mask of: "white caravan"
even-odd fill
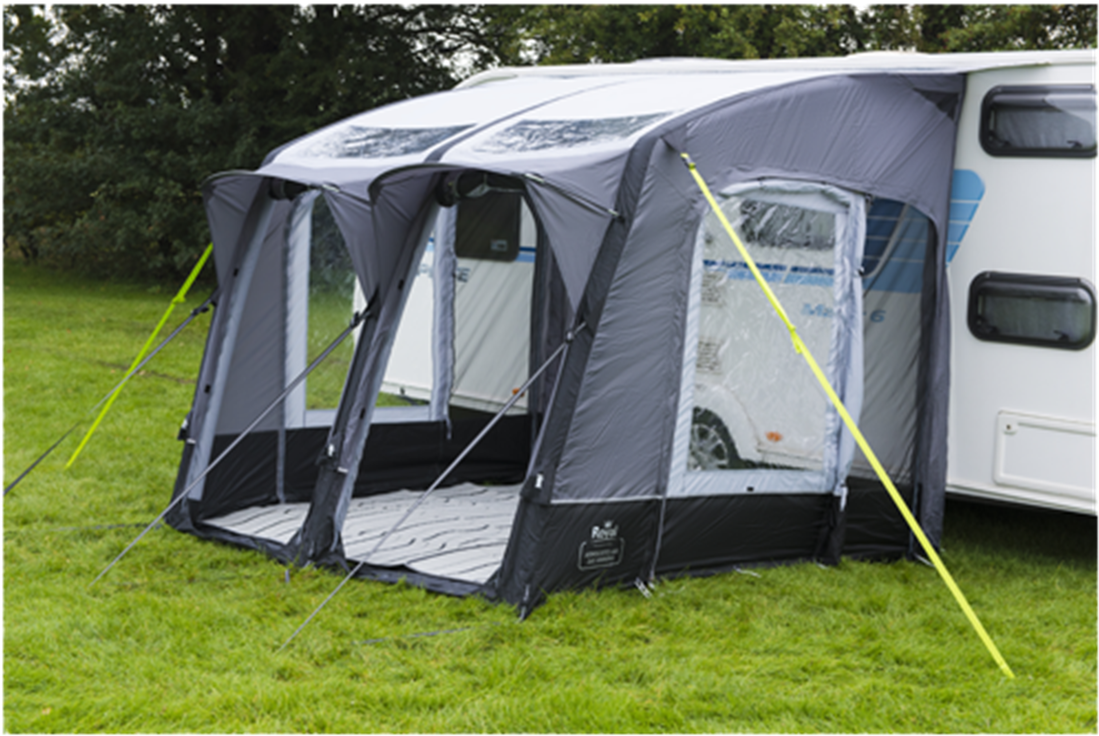
[[[614,73],[650,73],[658,69],[727,72],[811,68],[824,72],[934,69],[944,61],[967,68],[967,89],[959,120],[947,258],[953,322],[947,491],[957,495],[1095,514],[1096,152],[1095,55],[1093,51],[981,53],[949,57],[878,53],[831,59],[738,62],[654,61],[613,67]],[[430,243],[413,286],[387,368],[383,391],[421,402],[431,398],[433,353],[457,350],[450,406],[479,410],[495,410],[509,398],[499,387],[518,387],[528,374],[535,235],[533,217],[524,205],[518,222],[510,222],[489,252],[463,252],[459,236],[453,275],[456,311],[467,314],[457,325],[481,325],[476,336],[455,335],[451,347],[429,344],[435,294],[440,285]],[[732,245],[718,237],[706,240],[700,272],[701,304],[690,464],[697,469],[761,465],[806,466],[820,453],[806,443],[819,436],[820,413],[796,404],[800,389],[744,392],[717,377],[774,370],[763,361],[737,366],[734,332],[779,351],[789,350],[789,339],[769,321],[730,321],[757,287]],[[843,225],[840,213],[819,198],[786,193],[771,198],[762,189],[722,203],[810,349],[829,340],[821,331],[831,308],[832,276],[827,245]],[[863,267],[865,355],[884,356],[867,374],[866,395],[875,392],[874,374],[917,370],[912,357],[918,349],[921,251],[906,269],[905,259],[884,257],[925,247],[928,223],[921,212],[881,199],[867,204]],[[907,475],[909,438],[888,436],[890,401],[877,400],[877,415],[864,411],[859,424],[891,474]],[[526,75],[567,76],[609,72],[608,65],[493,70],[473,77],[463,87]],[[782,221],[798,227],[778,233],[769,230],[764,213],[786,207]],[[792,238],[810,245],[796,263],[780,245]],[[873,477],[866,460],[857,454],[852,474]],[[814,265],[812,244],[820,241],[822,261]]]

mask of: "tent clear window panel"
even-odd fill
[[[669,114],[660,113],[598,119],[546,120],[522,120],[499,132],[476,147],[479,152],[496,153],[521,151],[525,152],[593,145],[620,140],[628,137]]]
[[[307,353],[310,359],[320,354],[347,325],[353,312],[355,286],[357,281],[344,240],[323,197],[318,197],[313,203],[311,240],[309,252],[309,287],[307,329]],[[353,341],[344,341],[330,356],[309,375],[306,384],[306,410],[336,409],[341,393],[354,351]]]
[[[689,470],[702,471],[776,467],[816,470],[822,469],[827,402],[792,348],[789,333],[768,302],[740,253],[714,214],[709,212],[703,224],[702,277]],[[838,215],[835,206],[817,210],[791,201],[774,201],[761,193],[727,197],[721,207],[813,354],[828,359],[833,333],[833,261]]]

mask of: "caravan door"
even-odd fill
[[[436,407],[437,416],[443,416],[448,406],[494,413],[512,397],[512,391],[525,381],[529,372],[531,309],[537,236],[535,221],[527,202],[518,192],[505,192],[457,203],[454,211],[442,216],[415,276],[402,321],[398,328],[381,390],[415,401],[430,402],[443,385],[442,407]],[[442,331],[444,344],[438,344],[433,326],[436,319],[451,322],[454,328]],[[526,397],[519,399],[513,412],[526,411]]]

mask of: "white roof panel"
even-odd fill
[[[476,88],[451,90],[395,103],[354,116],[322,129],[291,144],[277,154],[273,163],[308,165],[312,162],[323,162],[324,166],[362,166],[363,160],[384,159],[388,165],[419,161],[433,148],[467,131],[517,113],[529,107],[604,83],[594,78],[518,80]]]
[[[461,142],[447,154],[445,160],[463,162],[495,155],[542,157],[549,154],[626,148],[647,129],[675,116],[739,94],[820,75],[816,72],[799,70],[782,72],[760,72],[734,75],[711,73],[676,75],[587,77],[602,82],[585,91],[548,101],[543,105],[491,126]]]

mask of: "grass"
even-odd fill
[[[308,311],[309,321],[307,352],[310,360],[328,347],[329,343],[347,327],[352,313],[352,300],[350,294],[322,292],[317,294],[311,294]],[[353,357],[355,341],[350,337],[342,342],[306,379],[306,401],[308,409],[335,409],[338,405],[345,378]]]
[[[62,468],[78,439],[72,436],[4,499],[4,729],[13,732],[774,732],[1068,733],[1096,731],[1096,526],[1094,518],[950,502],[947,509],[944,559],[1018,677],[1008,681],[997,669],[933,570],[915,563],[844,563],[828,570],[810,564],[661,583],[650,600],[629,589],[556,594],[522,625],[508,607],[432,594],[407,586],[353,581],[284,652],[278,647],[339,581],[324,570],[286,570],[259,554],[199,540],[163,527],[153,531],[100,583],[89,582],[167,504],[179,456],[176,428],[188,410],[209,317],[205,315],[132,381],[76,464]],[[4,273],[4,478],[9,482],[119,380],[174,291],[101,284],[8,262]],[[176,311],[179,320],[202,298],[198,295]]]

